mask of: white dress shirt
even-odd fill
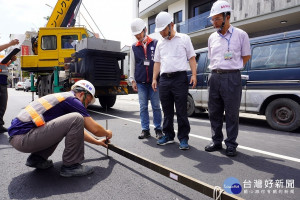
[[[186,71],[190,69],[189,68],[188,62],[190,58],[195,56],[196,55],[190,38],[188,35],[176,32],[174,37],[171,40],[167,39],[163,39],[159,41],[156,47],[156,49],[154,57],[154,62],[158,62],[161,64],[160,67],[160,74],[167,73],[182,71]]]

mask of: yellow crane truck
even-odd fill
[[[32,49],[35,55],[27,55],[21,56],[21,69],[25,71],[32,72],[38,76],[36,86],[33,85],[34,81],[31,81],[31,91],[35,91],[40,97],[52,93],[60,92],[69,90],[72,84],[81,79],[89,80],[96,87],[96,94],[102,107],[112,107],[115,103],[116,99],[116,95],[124,94],[128,94],[127,76],[124,75],[123,64],[125,57],[125,53],[120,52],[120,42],[95,38],[94,34],[83,27],[74,27],[75,19],[80,7],[81,0],[58,0],[46,26],[39,29],[38,36],[32,39]],[[30,78],[33,80],[33,76]]]

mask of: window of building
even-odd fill
[[[150,34],[155,32],[155,19],[157,15],[154,15],[148,18],[148,33]]]
[[[57,37],[55,35],[51,35],[49,36],[42,36],[41,41],[41,48],[44,50],[56,50],[57,48]]]
[[[154,33],[155,31],[155,19],[157,15],[157,14],[154,15],[148,18],[148,34]],[[164,10],[162,11],[168,12],[168,9]]]
[[[78,36],[76,35],[65,35],[61,36],[61,48],[64,49],[74,49],[78,41]]]
[[[211,2],[209,2],[204,4],[196,6],[195,6],[193,10],[194,10],[193,16],[196,16],[205,14],[209,13],[212,5]]]
[[[175,13],[174,14],[174,23],[176,24],[182,22],[182,11],[182,10]]]
[[[173,14],[174,22],[176,25],[176,30],[177,32],[181,32],[180,29],[180,25],[178,24],[182,22],[182,11],[183,10],[179,11]]]

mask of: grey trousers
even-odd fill
[[[223,140],[222,125],[223,127],[223,114],[225,110],[225,118],[226,124],[227,138],[225,141],[226,147],[230,146],[235,148],[239,145],[236,141],[238,135],[239,117],[239,110],[241,99],[242,90],[241,79],[241,75],[239,71],[238,72],[219,74],[213,72],[209,80],[209,100],[208,104],[209,118],[211,123],[212,139],[215,144],[220,144]]]
[[[19,151],[26,153],[32,153],[40,156],[46,159],[52,155],[60,141],[62,141],[65,137],[65,147],[62,158],[63,162],[63,165],[69,166],[73,164],[80,163],[84,160],[84,120],[83,116],[78,113],[70,113],[57,118],[52,120],[48,122],[43,126],[33,129],[26,134],[20,135],[16,135],[11,139],[10,143],[13,147]]]
[[[8,97],[7,86],[8,85],[0,85],[0,126],[3,126],[4,125],[4,121],[3,118],[6,110]]]

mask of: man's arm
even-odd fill
[[[246,56],[242,56],[243,61],[243,65],[244,67],[247,62],[251,57],[250,55]]]
[[[193,84],[192,88],[194,89],[196,87],[197,83],[197,73],[196,60],[194,55],[193,58],[192,56],[189,60],[189,64],[192,72],[191,80],[190,78],[190,84]]]
[[[12,59],[5,64],[7,66],[8,66],[17,59],[16,55],[15,55],[11,58]]]
[[[134,78],[135,68],[135,57],[134,53],[132,49],[132,46],[130,49],[130,73],[129,80],[132,84],[132,86],[133,90],[137,92],[138,91],[136,82]]]
[[[112,135],[112,132],[110,130],[106,130],[100,125],[90,117],[84,117],[84,126],[87,130],[93,134],[98,137],[106,137],[107,139],[111,139]]]
[[[6,49],[11,46],[18,44],[19,44],[19,40],[17,39],[13,39],[15,40],[11,40],[9,43],[1,45],[0,46],[0,51],[2,51]]]
[[[153,72],[152,87],[155,92],[157,91],[157,78],[159,74],[160,70],[160,66],[161,64],[160,62],[156,62],[154,63]]]
[[[106,142],[105,144],[106,138],[99,140],[95,138],[85,131],[84,132],[84,140],[89,143],[99,145],[106,147],[107,147],[107,146]]]

